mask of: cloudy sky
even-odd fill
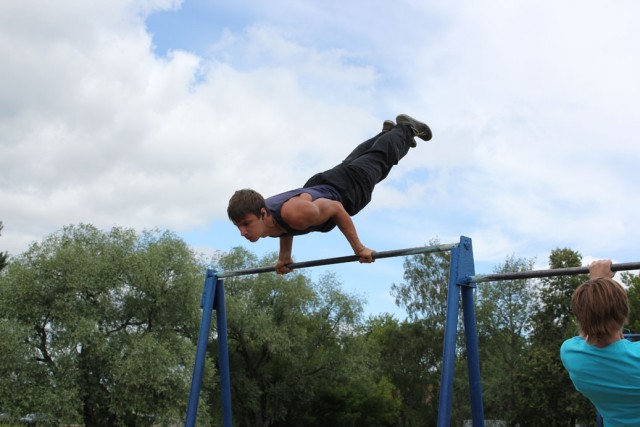
[[[532,258],[543,268],[552,249],[563,246],[580,251],[586,260],[605,257],[620,262],[639,261],[640,147],[637,136],[640,119],[640,3],[634,0],[447,1],[421,0],[380,1],[130,0],[60,1],[2,0],[0,8],[0,217],[4,225],[0,249],[16,256],[37,241],[69,224],[90,223],[107,230],[114,226],[175,231],[197,250],[207,253],[243,245],[260,255],[278,249],[275,238],[249,245],[226,218],[226,202],[235,189],[249,187],[269,195],[299,186],[313,173],[336,165],[355,145],[380,131],[382,121],[404,112],[428,122],[434,133],[433,141],[419,143],[376,190],[371,205],[354,219],[363,242],[377,251],[420,246],[436,238],[445,243],[457,242],[462,234],[473,239],[476,273],[488,273],[509,255]],[[333,267],[349,291],[367,297],[369,312],[394,311],[388,285],[402,282],[402,259]],[[298,261],[350,254],[350,247],[337,230],[327,235],[302,236],[293,243]]]

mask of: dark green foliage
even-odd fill
[[[545,278],[541,279],[540,300],[533,318],[533,324],[532,343],[546,346],[558,346],[569,336],[573,336],[577,331],[574,324],[571,309],[571,297],[576,288],[582,283],[588,279],[588,275],[578,275],[574,276],[562,276]],[[576,267],[580,267],[582,262],[582,256],[577,252],[567,249],[556,249],[551,252],[549,260],[549,269]]]
[[[8,263],[8,258],[9,260],[8,253],[6,252],[0,252],[0,271],[1,271],[5,268]]]
[[[39,414],[42,425],[133,426],[181,424],[185,416],[201,311],[199,306],[205,267],[183,243],[170,233],[136,232],[117,228],[105,233],[87,225],[71,226],[31,246],[26,253],[14,258],[0,274],[0,411],[10,423],[27,414]],[[299,271],[285,276],[267,274],[225,279],[234,425],[244,427],[435,426],[438,411],[449,272],[449,252],[409,256],[405,260],[404,282],[390,287],[398,305],[407,309],[408,319],[399,320],[385,313],[363,320],[363,300],[343,292],[336,277],[327,273],[315,283]],[[570,295],[587,276],[479,283],[475,294],[485,418],[503,420],[510,426],[569,426],[594,423],[595,413],[590,403],[575,391],[559,359],[560,344],[577,331],[570,309]],[[211,331],[197,425],[217,425],[220,418],[217,360],[217,334]],[[471,416],[463,331],[460,324],[450,425],[460,425]],[[234,270],[274,263],[275,255],[261,259],[239,247],[215,259],[218,269]],[[626,272],[621,276],[628,289],[631,308],[629,330],[640,332],[640,279]],[[556,249],[550,254],[550,268],[581,266],[581,254],[568,249]],[[530,271],[534,261],[509,257],[494,272]]]
[[[394,384],[399,388],[404,405],[402,422],[402,426],[427,425],[436,425],[442,367],[443,341],[446,320],[448,285],[450,262],[450,252],[435,252],[407,257],[405,261],[404,283],[391,285],[391,293],[396,299],[396,304],[406,309],[410,320],[397,326],[395,332],[388,333],[384,350],[389,358],[399,355],[401,363],[394,365],[391,358],[386,366],[387,371]],[[455,425],[470,417],[469,395],[468,382],[465,370],[459,368],[455,373],[451,423]],[[439,240],[432,240],[428,244],[434,246],[439,244]],[[462,351],[459,355],[460,362],[465,363]],[[386,326],[388,332],[394,327],[392,323]],[[458,337],[461,344],[463,336],[461,330]]]
[[[500,419],[511,422],[518,418],[517,398],[520,394],[515,382],[519,364],[527,351],[527,338],[535,295],[534,290],[528,280],[510,280],[506,281],[479,283],[477,290],[476,316],[478,329],[484,406],[486,419]],[[519,259],[508,257],[503,265],[496,266],[494,273],[529,271],[533,266],[533,260]]]
[[[394,386],[397,395],[402,405],[401,415],[396,425],[403,426],[414,426],[435,425],[437,414],[443,348],[442,343],[443,329],[427,319],[400,322],[389,315],[380,315],[369,320],[369,340],[375,347],[376,352],[380,355],[380,368]]]
[[[8,264],[9,256],[7,252],[0,252],[0,271],[2,271],[6,266]],[[3,228],[3,224],[1,220],[0,223],[0,235]]]
[[[184,243],[169,233],[149,232],[138,235],[131,230],[116,228],[106,233],[86,224],[66,228],[39,243],[33,244],[25,254],[14,259],[0,280],[0,302],[1,306],[0,342],[9,347],[0,353],[4,375],[0,375],[1,389],[13,391],[0,396],[2,411],[15,418],[30,413],[47,414],[58,423],[83,423],[88,426],[123,425],[144,425],[182,417],[195,352],[192,340],[197,332],[199,290],[201,281],[200,266]]]
[[[591,404],[576,391],[560,359],[559,351],[563,341],[576,334],[577,330],[571,312],[571,296],[577,287],[589,277],[585,275],[542,278],[539,289],[539,299],[533,313],[531,325],[532,330],[527,351],[521,359],[516,378],[516,385],[519,392],[517,421],[522,425],[543,425],[556,426],[573,425],[577,422],[593,422],[595,415]],[[579,253],[568,249],[556,249],[551,252],[548,265],[551,269],[581,266],[582,258]]]
[[[446,316],[446,304],[448,289],[448,282],[450,259],[450,252],[436,252],[407,257],[404,262],[404,277],[405,283],[393,284],[391,288],[393,297],[395,296],[397,305],[405,308],[411,319],[427,318],[444,327]],[[431,240],[428,245],[434,246],[439,244],[439,240]]]
[[[627,288],[630,307],[629,321],[626,328],[626,332],[636,334],[640,333],[640,275],[626,272],[621,274],[621,281]]]

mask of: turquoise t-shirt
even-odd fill
[[[590,345],[582,337],[575,337],[565,341],[561,346],[560,353],[563,364],[567,370],[576,389],[590,400],[604,419],[605,427],[632,426],[640,426],[640,342],[631,342],[625,339],[620,340],[602,348]]]

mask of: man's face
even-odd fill
[[[245,215],[242,219],[233,224],[239,228],[241,236],[252,242],[255,242],[261,238],[263,234],[265,226],[263,217],[259,217],[252,213],[250,213]]]

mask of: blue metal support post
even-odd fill
[[[217,322],[219,361],[219,368],[221,391],[222,405],[223,427],[232,427],[232,407],[231,396],[230,373],[228,347],[227,323],[224,290],[224,279],[218,279],[216,289],[216,297],[214,303],[214,307],[217,314]]]
[[[474,263],[471,239],[466,238],[462,238],[460,244],[458,254],[459,258],[458,263],[458,278],[461,289],[463,312],[464,328],[466,341],[467,359],[472,415],[472,423],[473,427],[484,427],[484,419],[479,354],[475,314],[474,291],[476,287],[475,283],[467,283],[461,279],[474,275]]]

